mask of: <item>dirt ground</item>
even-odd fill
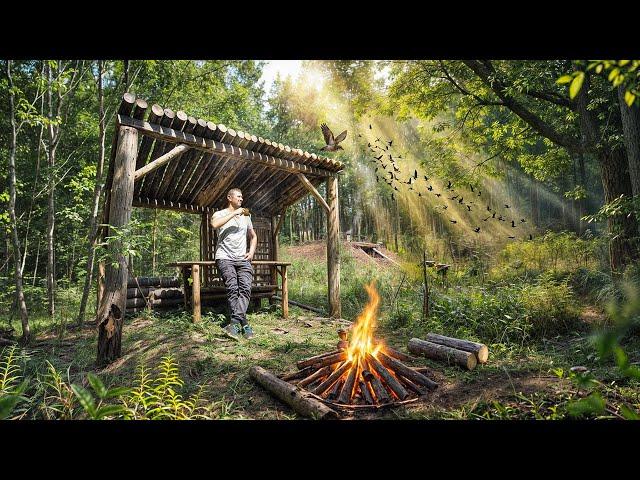
[[[327,247],[325,241],[313,241],[301,245],[289,246],[284,247],[288,256],[296,258],[306,258],[316,262],[324,262],[326,259],[326,253]],[[381,257],[373,257],[351,242],[342,241],[342,245],[343,251],[348,251],[358,263],[365,265],[371,265],[388,266],[393,263]],[[385,255],[395,261],[400,263],[400,259],[396,253],[388,250],[385,247],[381,246],[376,248]]]

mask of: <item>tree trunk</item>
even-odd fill
[[[633,243],[638,234],[638,228],[635,218],[627,218],[626,214],[608,218],[608,225],[609,231],[612,236],[609,246],[611,272],[621,273],[627,265],[637,259],[637,248]],[[628,162],[623,149],[619,148],[610,152],[602,152],[599,156],[600,168],[606,203],[609,203],[623,194],[628,197],[632,194],[631,181],[628,174]]]
[[[17,221],[15,212],[16,196],[16,175],[15,162],[17,142],[17,134],[15,118],[15,103],[11,73],[11,60],[7,60],[7,73],[10,89],[10,117],[12,130],[9,161],[9,176],[8,180],[10,193],[9,208],[9,212],[11,227],[11,239],[13,244],[15,267],[16,299],[16,303],[20,313],[22,329],[22,333],[21,342],[26,345],[30,342],[31,338],[23,286],[23,273],[21,260],[20,245],[17,227]]]
[[[128,272],[126,259],[122,252],[122,241],[118,239],[112,239],[108,246],[108,251],[112,261],[106,263],[105,282],[105,290],[97,313],[98,339],[97,366],[102,366],[112,362],[121,355],[121,343],[122,329],[125,313]],[[133,127],[119,127],[117,149],[114,160],[113,180],[109,210],[109,224],[116,228],[120,228],[128,224],[131,216],[133,195],[138,133]],[[117,266],[113,266],[113,260],[117,260]]]
[[[57,127],[54,127],[53,94],[52,90],[53,78],[50,64],[47,66],[47,73],[48,87],[47,92],[48,110],[48,117],[49,121],[48,128],[48,165],[49,169],[48,176],[48,198],[47,231],[46,235],[47,243],[47,252],[48,256],[46,273],[47,279],[48,313],[50,318],[53,318],[55,314],[55,302],[54,298],[55,292],[54,253],[55,204],[55,168],[56,133]]]
[[[640,109],[637,101],[629,108],[624,99],[625,87],[621,84],[618,88],[618,95],[620,106],[625,148],[628,161],[629,173],[633,195],[640,196]]]
[[[86,273],[85,280],[77,322],[80,326],[84,320],[86,306],[91,287],[94,264],[98,225],[97,219],[102,188],[105,151],[105,124],[104,97],[102,81],[103,69],[103,60],[98,60],[98,77],[97,82],[99,106],[99,119],[100,151],[97,166],[94,189],[93,204],[92,212],[89,221],[90,225],[89,230]]]

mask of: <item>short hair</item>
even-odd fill
[[[233,193],[237,193],[242,194],[241,190],[238,188],[232,188],[228,191],[227,196],[227,197],[231,195]]]

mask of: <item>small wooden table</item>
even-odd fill
[[[200,271],[200,266],[205,266],[216,265],[215,261],[180,261],[167,264],[168,266],[181,268],[184,287],[185,310],[188,308],[189,296],[192,300],[193,318],[193,322],[198,322],[201,318]],[[281,289],[283,318],[288,318],[288,295],[287,266],[292,264],[287,262],[259,260],[250,262],[253,265],[266,265],[274,267],[275,271],[279,274],[282,280]],[[193,282],[191,288],[189,288],[188,281],[190,275]],[[192,295],[188,295],[191,289]]]

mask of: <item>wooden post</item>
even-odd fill
[[[287,272],[287,268],[286,264],[281,266],[282,288],[282,304],[283,318],[288,318],[288,287]]]
[[[113,260],[117,260],[117,266],[113,267],[113,262],[107,262],[105,270],[105,290],[101,300],[96,319],[98,328],[97,366],[103,366],[112,362],[121,356],[121,338],[126,306],[126,295],[128,272],[126,260],[120,252],[122,241],[112,241],[108,248]],[[109,223],[116,228],[121,228],[128,224],[131,216],[134,187],[134,175],[136,162],[138,133],[135,128],[121,126],[118,131],[118,138],[117,147],[114,159],[113,180],[111,190],[109,210]]]
[[[192,267],[192,277],[193,281],[192,286],[193,321],[195,324],[201,320],[201,310],[200,287],[200,272],[199,265],[195,264]]]
[[[340,285],[339,235],[339,222],[338,189],[337,176],[332,175],[327,178],[327,202],[330,208],[327,218],[327,252],[328,286],[329,316],[335,318],[341,318]]]

